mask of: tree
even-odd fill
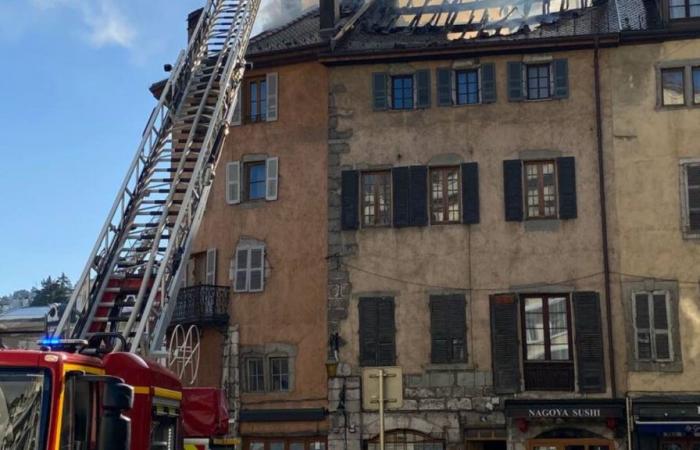
[[[54,303],[64,303],[68,301],[72,290],[72,284],[64,272],[58,278],[54,279],[50,276],[41,281],[41,286],[39,289],[35,288],[31,291],[34,295],[31,306],[45,306]]]

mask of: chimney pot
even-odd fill
[[[331,38],[333,36],[335,27],[340,17],[340,0],[320,0],[320,30],[322,38],[326,40]]]

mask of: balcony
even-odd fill
[[[229,293],[229,287],[224,286],[204,285],[199,285],[180,289],[177,299],[176,305],[172,320],[172,325],[182,324],[213,325],[224,325],[228,324],[229,317],[228,313]]]

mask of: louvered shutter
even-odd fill
[[[393,225],[396,227],[403,227],[410,226],[410,210],[411,206],[410,185],[410,167],[397,167],[392,169],[392,181],[393,187],[392,191],[393,215]]]
[[[394,310],[394,302],[392,298],[388,297],[378,299],[378,352],[377,361],[379,365],[386,366],[391,366],[395,365],[395,333]]]
[[[581,392],[605,392],[605,386],[604,349],[602,331],[599,294],[594,292],[575,292],[573,296],[573,303],[576,337],[576,351],[579,388]]]
[[[388,84],[388,75],[385,73],[372,73],[372,87],[373,109],[376,110],[387,110],[389,105]]]
[[[462,203],[463,215],[462,220],[464,224],[478,224],[480,220],[479,187],[478,163],[473,162],[467,163],[461,165],[462,184]]]
[[[234,292],[244,292],[248,290],[248,271],[249,249],[237,249],[235,257],[235,267]]]
[[[568,97],[569,92],[568,77],[568,61],[565,59],[557,59],[552,62],[554,77],[554,83],[553,98],[563,98]]]
[[[278,73],[268,73],[266,76],[267,102],[267,110],[266,121],[278,121]]]
[[[209,285],[216,285],[216,273],[217,253],[217,249],[208,249],[206,255],[206,283]]]
[[[649,306],[649,295],[646,293],[637,293],[633,295],[634,322],[635,332],[635,340],[637,352],[637,359],[642,360],[652,360],[651,329],[651,318]]]
[[[232,161],[227,164],[226,169],[226,200],[228,204],[236,204],[240,203],[241,186],[240,185],[240,163],[237,161]]]
[[[428,223],[428,208],[427,204],[428,200],[427,183],[428,170],[426,166],[410,166],[410,219],[409,221],[411,226],[426,226]]]
[[[264,247],[256,247],[249,250],[249,266],[248,270],[249,278],[249,292],[260,292],[264,290],[264,277],[265,255]]]
[[[451,362],[467,362],[466,339],[466,303],[464,295],[451,295],[447,296],[449,313],[448,317],[448,321],[450,333],[450,354]]]
[[[504,184],[505,221],[523,221],[523,203],[522,170],[522,162],[519,160],[507,160],[503,162]]]
[[[494,63],[486,63],[481,65],[481,99],[482,103],[495,103],[497,98],[496,93],[496,88],[495,65]]]
[[[273,157],[271,158],[267,158],[266,163],[266,200],[271,201],[277,200],[278,197],[279,159],[278,157]]]
[[[450,345],[449,314],[450,314],[449,302],[445,300],[443,296],[431,296],[430,301],[431,323],[431,362],[435,364],[442,364],[450,362],[451,358]]]
[[[521,101],[524,99],[523,84],[523,64],[520,62],[511,61],[507,63],[508,89],[508,97],[509,101]]]
[[[560,219],[573,219],[577,217],[577,206],[575,157],[562,157],[557,159],[558,188],[559,190],[559,215]]]
[[[655,359],[662,361],[667,361],[672,359],[669,319],[668,314],[668,294],[664,292],[656,292],[652,294],[652,301],[653,323]]]
[[[492,360],[494,383],[494,389],[496,393],[517,393],[520,389],[520,349],[518,335],[518,306],[517,297],[513,294],[502,294],[490,296],[491,332]]]
[[[437,86],[438,106],[451,106],[453,103],[453,98],[452,94],[453,84],[452,80],[453,72],[450,68],[439,68],[437,71]]]
[[[359,226],[359,171],[343,171],[341,177],[341,224],[343,230],[356,230]]]
[[[376,298],[360,298],[359,303],[360,359],[360,366],[373,366],[377,365],[378,340],[378,303]]]
[[[416,88],[416,108],[429,108],[431,105],[431,95],[430,74],[430,70],[420,70],[415,72]]]
[[[241,86],[237,95],[236,102],[234,103],[234,107],[231,119],[231,125],[238,126],[242,124],[242,118],[241,109],[243,94],[243,90],[242,86]]]

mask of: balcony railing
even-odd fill
[[[177,300],[176,306],[171,323],[174,325],[179,324],[224,325],[228,323],[229,317],[228,313],[229,293],[229,288],[225,286],[203,285],[199,285],[180,289]]]

